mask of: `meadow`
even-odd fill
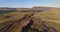
[[[53,22],[56,21],[60,22],[60,9],[52,9],[49,11],[44,12],[46,11],[43,12],[35,12],[35,14],[31,17],[34,18],[35,17],[40,19],[51,20],[55,20],[53,21],[46,21],[45,24],[52,27],[56,28],[58,32],[60,32],[60,23]],[[0,14],[0,30],[2,28],[9,23],[10,23],[11,20],[15,20],[16,21],[24,17],[25,14],[31,14],[33,12],[10,12],[12,13]],[[19,24],[16,28],[12,29],[12,32],[15,32],[22,31],[18,29],[19,27],[21,29],[23,26],[27,24],[29,20],[24,21],[26,22],[22,22],[22,24]],[[35,26],[41,29],[41,28],[40,24],[35,25],[37,24],[32,25],[35,27]],[[17,31],[15,30],[17,29]]]

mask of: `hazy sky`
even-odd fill
[[[42,6],[55,7],[60,7],[60,0],[0,0],[0,7],[27,7],[38,6]]]

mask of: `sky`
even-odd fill
[[[39,6],[52,7],[60,7],[60,0],[0,0],[0,7],[12,7],[17,8],[24,7],[28,7]]]

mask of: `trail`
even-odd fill
[[[54,22],[60,24],[60,21],[51,20],[45,20],[49,22],[50,21],[50,22]]]
[[[48,32],[50,28],[51,29],[52,29],[52,32],[57,32],[57,30],[55,28],[51,27],[49,27],[47,24],[46,26],[44,22],[46,21],[41,21],[41,26],[42,26],[44,30]]]

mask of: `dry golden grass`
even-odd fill
[[[36,12],[34,16],[32,18],[36,17],[40,19],[43,18],[41,19],[52,20],[56,21],[54,20],[59,21],[60,21],[60,9],[52,9],[51,11],[41,12]],[[13,13],[4,14],[0,14],[0,17],[3,18],[3,20],[0,20],[0,26],[2,23],[2,26],[1,27],[7,24],[7,22],[8,24],[10,19],[13,20],[11,19],[15,20],[18,20],[22,18],[22,16],[23,18],[25,14],[29,14],[28,15],[32,13],[33,12],[11,12]],[[25,20],[27,21],[23,22],[11,30],[9,31],[12,32],[21,32],[22,27],[26,25],[28,25],[26,24],[30,21],[29,20]],[[59,29],[60,31],[60,24],[56,23],[55,23],[51,21],[52,22],[46,22],[47,25],[54,27],[59,31],[57,32],[60,32]],[[40,22],[35,22],[38,21],[38,20],[35,21],[34,19],[35,23],[34,21],[35,25],[34,23],[33,27],[39,27],[37,28],[42,29],[39,23]],[[12,16],[10,18],[4,19],[4,17],[7,16]],[[6,24],[3,24],[4,23]]]

